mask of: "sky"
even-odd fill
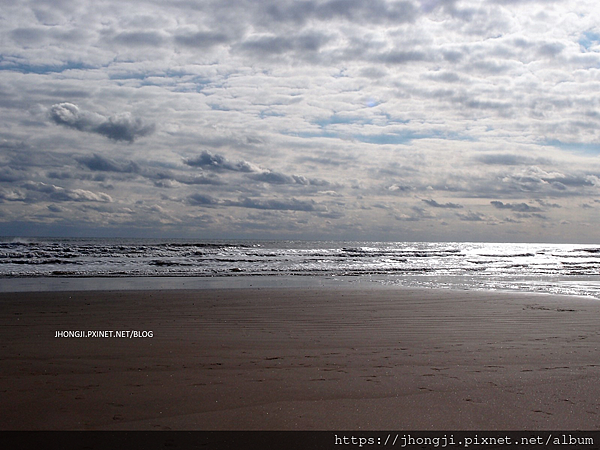
[[[0,0],[0,236],[146,237],[385,240],[394,241],[600,242],[600,5],[594,1],[489,0],[483,1],[433,0],[175,0],[167,2],[156,0]]]

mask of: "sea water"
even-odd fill
[[[335,280],[340,283],[375,283],[383,285],[460,289],[509,290],[600,297],[600,245],[442,242],[383,242],[204,240],[181,239],[0,238],[0,291],[28,289],[23,287],[58,289],[62,286],[93,288],[158,287],[214,287],[259,285],[268,286],[305,286],[308,278],[320,285]]]

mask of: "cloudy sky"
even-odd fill
[[[0,235],[120,236],[472,241],[600,242],[600,8],[596,1],[502,0],[472,1],[444,0],[176,0],[167,2],[155,0],[0,0]]]

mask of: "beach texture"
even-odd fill
[[[0,390],[3,401],[0,410],[0,430],[474,430],[600,429],[600,358],[600,302],[591,299],[542,295],[396,288],[313,288],[305,289],[267,289],[0,293]],[[152,338],[55,338],[57,331],[152,331]]]

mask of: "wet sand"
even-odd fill
[[[600,301],[590,299],[541,295],[396,288],[358,289],[350,288],[270,289],[0,293],[0,390],[3,406],[0,410],[0,430],[497,430],[600,429],[600,353]],[[56,331],[152,331],[153,338],[56,338]]]

